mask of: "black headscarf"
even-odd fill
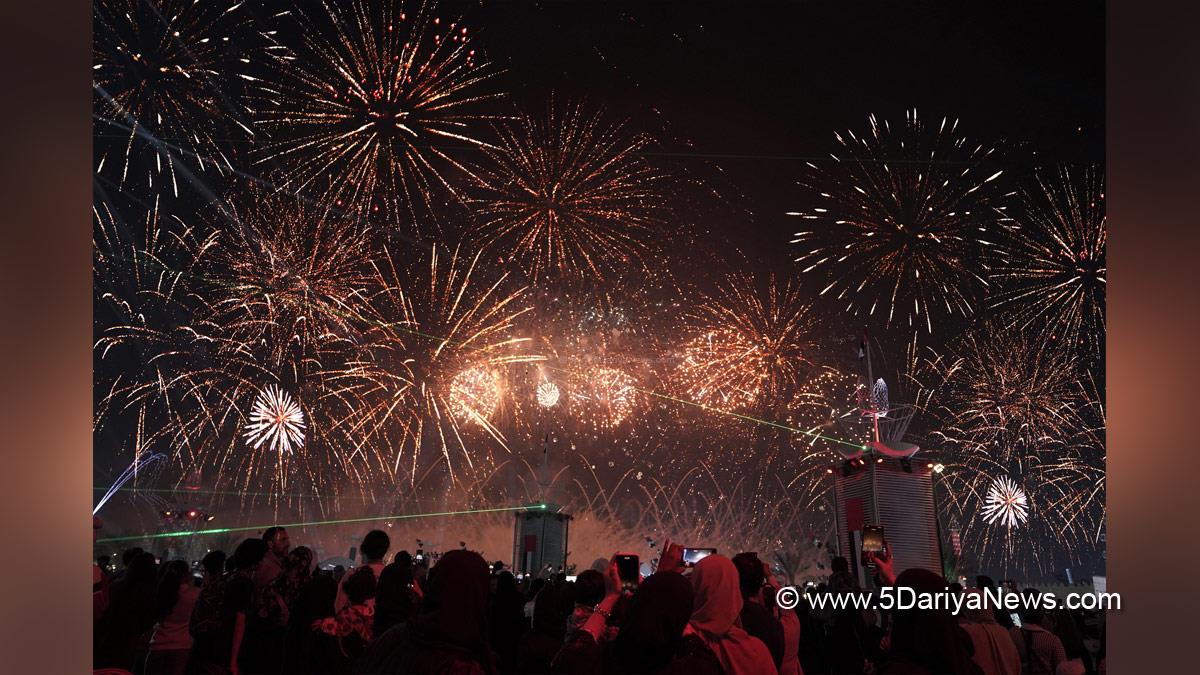
[[[369,673],[416,672],[440,672],[455,669],[464,659],[476,663],[487,673],[495,672],[492,655],[486,640],[486,615],[490,581],[488,565],[479,554],[464,550],[452,550],[443,555],[430,571],[425,586],[426,590],[420,612],[410,625],[396,625],[377,638],[358,663],[358,672]]]
[[[920,665],[930,673],[970,673],[979,672],[970,657],[968,645],[970,638],[959,626],[955,617],[949,609],[926,609],[913,608],[894,610],[891,632],[891,657]],[[928,570],[913,568],[900,573],[895,585],[913,589],[917,594],[945,592],[947,584],[943,578]]]
[[[693,612],[694,606],[693,590],[690,582],[680,574],[664,571],[653,574],[645,580],[634,594],[614,645],[615,655],[625,673],[643,673],[656,671],[668,664],[679,649],[684,630]]]
[[[375,611],[375,634],[380,635],[392,626],[410,621],[417,609],[412,592],[409,587],[412,582],[411,569],[400,562],[395,562],[384,567],[379,576],[376,592]]]

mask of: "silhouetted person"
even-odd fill
[[[365,561],[363,566],[372,569],[375,579],[378,579],[386,565],[385,558],[390,546],[390,539],[386,532],[379,530],[372,530],[366,534],[360,545],[359,550]],[[349,603],[344,588],[339,588],[338,598],[335,606],[339,611]],[[340,582],[344,585],[345,579]]]
[[[537,674],[549,672],[552,660],[563,646],[567,628],[567,620],[572,608],[572,590],[565,585],[549,584],[541,590],[536,598],[531,628],[522,635],[517,646],[517,673]]]
[[[370,675],[389,673],[461,674],[466,675],[488,674],[496,672],[495,661],[486,639],[489,569],[483,558],[474,552],[456,550],[445,553],[429,572],[423,603],[419,614],[410,624],[394,626],[376,639],[359,661],[358,672]]]
[[[235,664],[239,669],[253,668],[258,665],[255,660],[257,656],[255,644],[244,645],[249,619],[253,611],[254,581],[258,567],[267,551],[267,544],[261,539],[247,539],[239,544],[233,556],[234,571],[226,574],[224,597],[222,603],[222,632],[219,655],[229,669],[233,669]]]
[[[1022,591],[1027,601],[1018,612],[1023,625],[1011,629],[1010,633],[1020,655],[1024,672],[1028,675],[1054,675],[1059,665],[1067,660],[1062,642],[1057,636],[1042,625],[1046,618],[1044,611],[1040,607],[1034,608],[1028,606],[1028,600],[1040,595],[1037,589],[1028,588]]]
[[[419,603],[419,597],[413,588],[411,556],[406,561],[402,559],[384,567],[378,580],[375,602],[374,631],[377,636],[395,625],[406,623],[415,616]]]
[[[282,571],[282,563],[290,548],[290,538],[285,528],[277,526],[266,528],[261,538],[266,545],[266,551],[255,576],[256,591],[260,592],[272,582]]]
[[[157,569],[154,555],[140,551],[130,559],[122,577],[111,584],[108,607],[94,628],[94,668],[113,667],[133,671],[139,656],[144,658],[149,638],[158,613],[157,588]]]
[[[222,627],[222,611],[225,588],[223,575],[227,559],[224,552],[219,550],[207,553],[202,560],[203,577],[200,592],[190,618],[188,630],[193,642],[187,671],[191,673],[206,672],[210,664],[220,664],[219,658]]]
[[[515,578],[509,571],[502,571],[496,578],[496,589],[491,599],[491,604],[488,610],[488,635],[492,648],[498,659],[497,668],[502,672],[512,672],[516,667],[516,650],[518,640],[528,626],[524,613],[525,599],[518,589]]]
[[[893,610],[890,638],[890,649],[879,670],[882,675],[970,674],[981,672],[970,658],[971,638],[961,629],[950,609],[923,609],[915,607]],[[914,568],[904,571],[895,580],[895,587],[911,588],[918,594],[944,592],[946,584],[943,578],[927,570]]]
[[[1014,626],[1010,613],[1002,607],[993,607],[991,610],[995,619],[996,623],[1007,631]],[[982,590],[995,592],[997,587],[995,581],[987,575],[979,575],[976,579],[976,587]]]
[[[979,609],[970,609],[965,606],[959,617],[959,624],[967,633],[973,644],[972,659],[985,675],[1019,675],[1021,668],[1020,657],[1007,630],[997,623],[992,609],[984,606],[981,597]],[[966,594],[982,596],[982,591],[978,589],[969,589]]]
[[[743,605],[739,616],[742,628],[751,635],[761,640],[769,648],[777,669],[781,668],[784,651],[784,634],[782,624],[762,602],[762,590],[765,579],[764,565],[754,553],[740,553],[734,557],[732,561],[737,569],[739,580],[739,588],[742,595]]]
[[[148,675],[181,675],[185,672],[193,641],[188,631],[190,617],[199,595],[199,590],[196,586],[188,564],[182,560],[175,560],[166,564],[160,574],[158,589],[157,622],[154,627],[144,671]]]

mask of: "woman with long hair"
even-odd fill
[[[192,639],[188,631],[190,617],[199,595],[199,589],[196,585],[188,564],[182,560],[173,560],[164,566],[159,576],[157,596],[157,622],[154,627],[145,667],[145,675],[182,675],[185,671],[192,645]]]

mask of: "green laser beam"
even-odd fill
[[[707,411],[728,415],[737,418],[762,424],[805,435],[810,437],[837,443],[866,451],[869,446],[840,439],[801,429],[791,427],[780,423],[762,419],[730,411],[725,411],[711,407],[701,403],[688,401],[649,390],[637,390],[649,395],[701,408]]]
[[[784,424],[716,408],[694,401],[690,401],[647,389],[632,386],[631,389],[648,395],[695,407],[707,411],[777,428],[811,437],[836,443],[865,451],[868,447],[862,444],[788,426]],[[442,341],[447,344],[466,343],[465,341],[459,341],[422,332],[413,328],[406,327],[403,322],[386,322],[376,321],[359,313],[348,311],[340,306],[335,299],[325,299],[330,303],[324,310],[346,319],[355,320],[381,328],[393,329],[427,339]],[[157,263],[169,272],[182,276],[199,278],[207,282],[220,284],[202,274],[173,270],[151,257],[152,264]],[[566,369],[546,365],[547,369],[568,374],[578,374]],[[530,362],[544,362],[546,357],[531,358]]]
[[[407,514],[384,516],[279,524],[274,526],[289,528],[300,528],[326,525],[371,522],[386,520],[401,520],[432,517],[515,511],[531,509],[546,509],[547,505],[543,503],[529,506],[503,507],[458,511],[415,514]],[[273,525],[261,525],[232,528],[218,528],[199,530],[123,536],[96,539],[96,543],[109,543],[153,539],[187,537],[201,535],[220,534],[264,530]]]
[[[726,415],[740,419],[774,427],[788,431],[819,439],[837,443],[866,451],[868,447],[862,444],[852,442],[789,426],[783,424],[709,406],[705,404],[676,397],[631,385],[630,388],[637,392],[691,406],[710,412]],[[549,370],[553,370],[570,375],[575,374],[566,369],[557,368],[552,366],[545,366]]]

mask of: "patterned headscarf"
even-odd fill
[[[289,610],[298,598],[300,591],[310,578],[313,556],[311,549],[303,546],[298,546],[287,553],[281,562],[281,573],[266,589],[262,612],[265,618],[269,618],[278,625],[287,625]]]

